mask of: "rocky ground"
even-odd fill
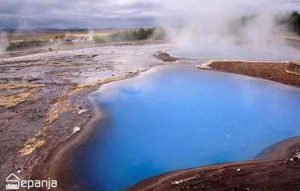
[[[96,46],[89,48],[75,48],[67,50],[53,50],[46,52],[38,52],[29,50],[18,53],[9,53],[10,56],[5,55],[0,58],[0,131],[0,179],[3,180],[11,173],[15,173],[22,178],[29,178],[32,174],[34,168],[43,164],[54,150],[63,145],[84,129],[87,123],[93,119],[95,114],[92,109],[92,105],[88,100],[88,94],[100,87],[102,84],[131,77],[154,66],[166,64],[152,56],[159,50],[168,50],[168,46],[160,44],[131,44],[117,44],[102,46]],[[4,187],[5,182],[1,181],[0,185],[1,191]]]

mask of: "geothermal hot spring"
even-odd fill
[[[169,171],[220,163],[253,159],[258,154],[269,146],[283,140],[300,134],[300,93],[298,89],[268,81],[243,76],[217,72],[196,70],[197,69],[187,67],[176,66],[157,69],[135,78],[107,85],[92,96],[107,117],[95,127],[95,131],[88,141],[77,149],[71,163],[74,170],[74,175],[85,190],[119,190],[124,189],[146,178]]]

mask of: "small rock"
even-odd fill
[[[174,57],[167,53],[165,52],[159,51],[157,52],[153,55],[153,56],[158,59],[159,59],[165,62],[174,62],[180,60],[180,58],[178,58]]]
[[[88,118],[89,118],[92,116],[90,115],[85,116]]]
[[[23,79],[26,80],[24,81],[31,82],[41,80],[41,78],[38,78],[30,76]]]
[[[79,127],[74,127],[73,130],[73,134],[74,134],[80,131],[82,129]]]
[[[20,168],[18,168],[17,171],[18,175],[19,174],[22,172]]]
[[[88,111],[89,110],[83,109],[78,111],[78,115],[79,115]]]
[[[237,172],[240,172],[242,170],[239,168],[238,167]]]
[[[300,159],[300,152],[297,152],[295,156],[295,158]]]

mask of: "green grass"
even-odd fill
[[[8,52],[10,50],[21,49],[31,47],[37,47],[50,43],[50,40],[38,40],[24,39],[26,40],[22,40],[14,42],[10,42],[9,46],[7,48]]]
[[[142,28],[138,30],[126,31],[117,32],[107,36],[94,36],[94,40],[97,44],[98,43],[119,42],[128,41],[151,40],[160,40],[164,39],[165,35],[163,30],[159,29],[153,29],[155,28],[148,29],[144,29]]]
[[[297,12],[293,12],[291,16],[290,17],[289,22],[289,26],[292,31],[300,35],[300,14]]]

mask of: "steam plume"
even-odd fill
[[[175,0],[171,3],[162,3],[162,12],[165,13],[159,20],[160,25],[165,26],[171,40],[177,47],[177,53],[183,56],[195,57],[205,59],[241,59],[264,60],[288,60],[300,58],[300,52],[294,48],[290,47],[282,37],[286,34],[285,28],[276,23],[276,18],[280,15],[286,14],[287,8],[283,0],[255,0],[251,1],[239,0],[226,0],[222,1],[216,0],[187,0],[183,1]]]
[[[4,32],[0,32],[0,55],[1,55],[5,52],[7,47],[8,47],[9,43],[8,44],[7,34]]]

